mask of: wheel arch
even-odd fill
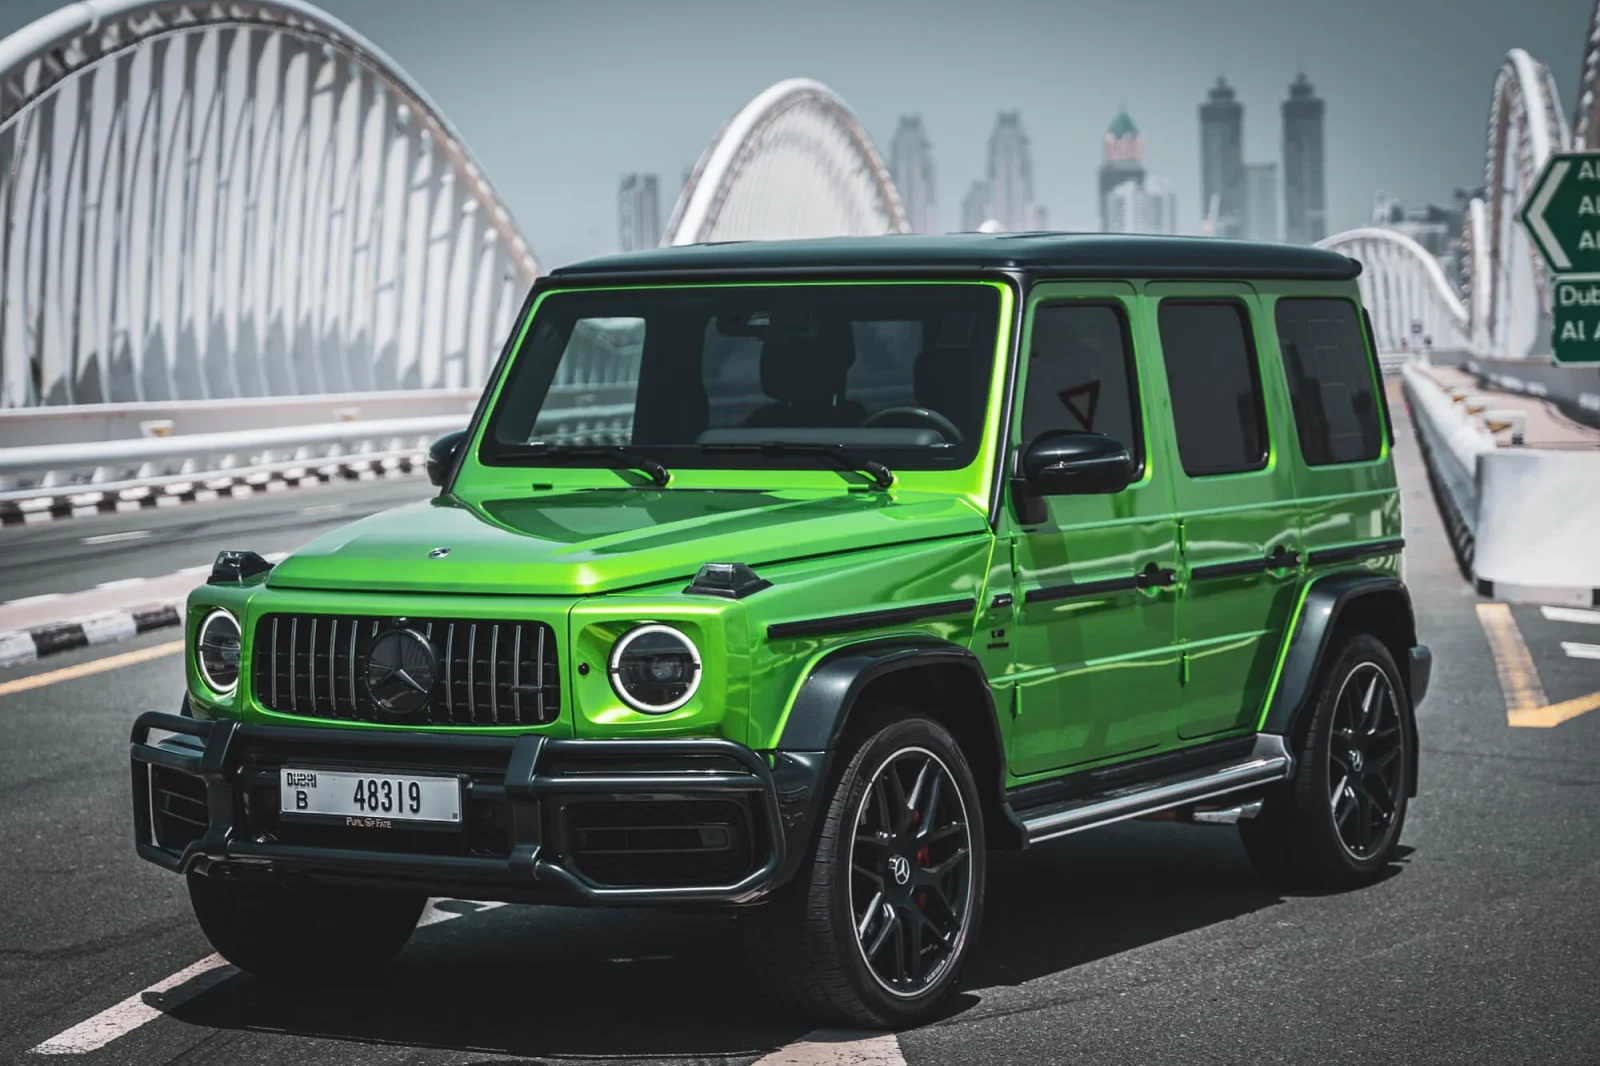
[[[1418,733],[1415,720],[1415,705],[1425,693],[1425,670],[1420,681],[1414,663],[1418,646],[1414,615],[1408,590],[1397,577],[1365,571],[1332,573],[1314,579],[1305,592],[1286,643],[1283,659],[1259,730],[1298,739],[1308,723],[1317,680],[1336,649],[1343,632],[1369,633],[1381,641],[1392,655],[1406,693],[1410,795],[1416,795],[1418,762]]]
[[[836,751],[849,737],[852,726],[863,721],[861,711],[872,706],[901,706],[923,711],[949,731],[965,753],[978,785],[990,848],[1015,849],[1025,845],[1025,832],[1006,802],[1004,745],[989,684],[977,657],[963,646],[931,638],[917,639],[882,639],[844,646],[821,657],[798,687],[775,747],[779,751]]]

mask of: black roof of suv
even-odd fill
[[[992,234],[896,235],[798,240],[730,242],[667,247],[582,261],[553,270],[551,280],[617,275],[779,273],[1019,271],[1040,276],[1075,277],[1175,277],[1349,280],[1360,274],[1361,264],[1339,253],[1311,247],[1197,237],[1041,232]]]

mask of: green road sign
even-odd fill
[[[1536,180],[1519,216],[1532,240],[1556,274],[1578,273],[1600,273],[1600,152],[1552,154]]]
[[[1553,315],[1553,342],[1555,362],[1559,365],[1600,365],[1600,274],[1558,276],[1555,281]]]

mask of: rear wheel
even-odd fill
[[[310,884],[291,887],[275,883],[189,873],[190,902],[204,934],[218,953],[238,968],[267,979],[294,978],[298,982],[329,983],[371,975],[385,967],[409,939],[427,901],[422,894],[377,892]]]
[[[1374,881],[1393,857],[1403,826],[1410,787],[1410,737],[1406,716],[1411,712],[1398,671],[1386,646],[1370,634],[1352,634],[1343,640],[1323,678],[1309,727],[1298,747],[1296,777],[1268,796],[1260,817],[1239,824],[1246,851],[1257,869],[1278,881],[1307,887],[1346,888]]]
[[[746,939],[758,968],[779,997],[815,1019],[869,1027],[899,1027],[925,1021],[955,988],[961,966],[972,949],[981,914],[985,879],[985,847],[981,811],[971,770],[953,738],[936,722],[906,711],[880,716],[852,751],[840,753],[848,761],[830,793],[816,851],[772,901],[744,916]]]

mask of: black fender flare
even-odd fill
[[[794,758],[814,764],[815,783],[796,822],[789,830],[795,834],[804,824],[806,837],[815,826],[829,771],[852,712],[869,684],[900,672],[931,669],[958,670],[970,678],[973,692],[981,694],[977,714],[984,721],[966,723],[992,746],[993,770],[978,781],[991,848],[1019,848],[1025,845],[1025,831],[1005,799],[1005,750],[991,691],[980,661],[967,647],[928,637],[905,637],[873,640],[846,645],[828,653],[812,667],[798,688],[773,753],[780,763]],[[790,840],[788,866],[798,867],[799,860],[809,852],[809,841]],[[784,878],[794,872],[786,868]]]
[[[1315,578],[1305,594],[1291,634],[1277,682],[1263,720],[1262,732],[1294,737],[1314,699],[1316,680],[1326,661],[1341,623],[1359,614],[1367,622],[1361,627],[1383,640],[1392,652],[1408,695],[1405,723],[1408,731],[1410,795],[1417,793],[1418,735],[1414,709],[1425,693],[1431,659],[1427,649],[1417,643],[1415,622],[1408,590],[1402,581],[1390,575],[1359,571],[1333,573]],[[1377,629],[1370,622],[1374,617],[1382,619]]]

